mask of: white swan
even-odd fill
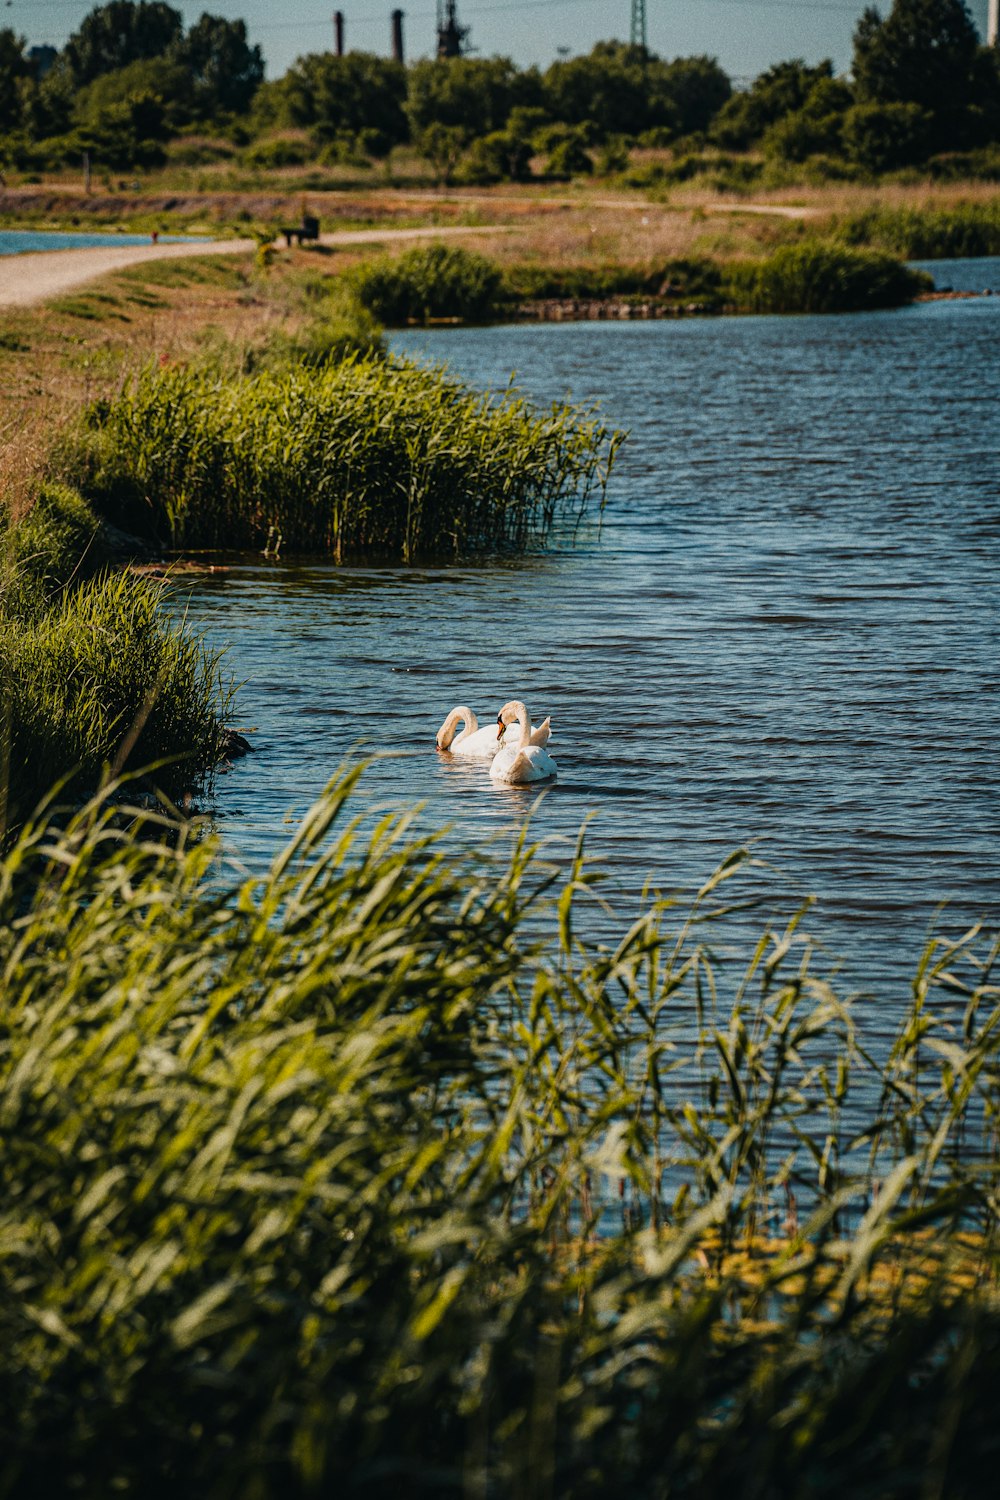
[[[477,717],[472,710],[464,706],[457,706],[449,714],[436,735],[436,748],[456,755],[475,758],[493,759],[497,753],[498,735],[493,725],[479,728]],[[547,717],[539,726],[530,732],[530,743],[543,747],[551,735],[551,720]],[[462,731],[455,737],[459,723],[465,724]]]
[[[552,778],[557,774],[557,765],[544,747],[544,740],[540,743],[534,740],[526,707],[520,700],[511,700],[501,708],[497,720],[497,740],[501,741],[508,725],[516,721],[520,727],[520,734],[516,744],[503,745],[493,759],[490,770],[491,779],[502,783],[519,784]],[[550,722],[546,718],[545,727]]]

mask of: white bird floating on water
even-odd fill
[[[452,754],[471,758],[494,759],[498,746],[498,733],[493,724],[480,729],[475,713],[466,706],[456,706],[449,714],[437,733],[436,748],[441,751],[448,751]],[[551,723],[548,717],[536,728],[529,731],[529,743],[540,747],[546,745],[551,733]],[[456,738],[457,727],[461,723],[465,725]]]
[[[497,720],[497,740],[502,739],[507,727],[515,721],[520,725],[520,734],[516,744],[505,744],[494,757],[489,771],[492,780],[507,784],[520,784],[552,778],[557,774],[556,763],[544,747],[544,742],[538,743],[533,736],[525,703],[519,700],[511,700],[501,708]],[[550,725],[547,718],[541,728]]]

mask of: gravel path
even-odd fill
[[[28,306],[73,289],[105,274],[152,260],[174,259],[196,255],[250,253],[255,249],[255,241],[246,239],[211,242],[114,246],[35,252],[0,257],[0,306]],[[332,246],[356,245],[464,235],[469,236],[516,232],[511,226],[451,226],[402,229],[339,231],[320,235],[320,244]]]

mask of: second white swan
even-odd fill
[[[520,734],[515,744],[503,744],[493,759],[490,770],[491,780],[509,784],[520,784],[552,778],[557,774],[556,764],[542,744],[534,740],[526,707],[521,700],[511,700],[501,708],[497,718],[497,740],[501,740],[508,726],[515,722],[520,726]]]

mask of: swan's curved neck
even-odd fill
[[[521,702],[515,702],[512,706],[515,713],[520,732],[517,745],[518,752],[525,750],[530,742],[531,727],[529,718],[525,704]]]
[[[446,722],[447,744],[458,743],[467,738],[478,730],[478,721],[476,715],[470,708],[463,706],[458,706],[451,711]],[[455,737],[455,729],[460,722],[464,724],[462,731]]]

